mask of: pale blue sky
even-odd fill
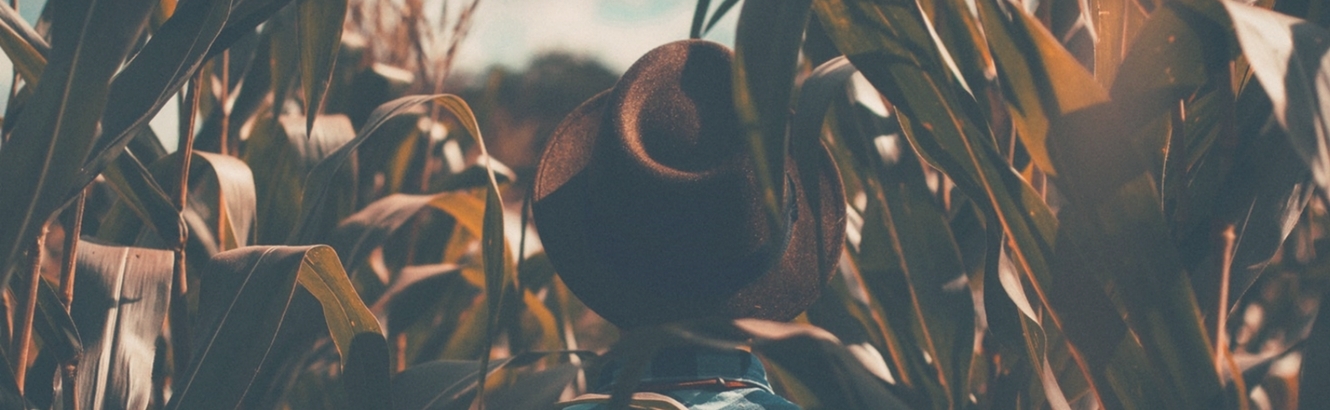
[[[600,59],[613,69],[620,71],[625,69],[642,54],[658,45],[687,37],[696,1],[683,0],[480,0],[470,34],[459,53],[456,63],[460,69],[475,71],[494,62],[521,69],[529,58],[543,51],[558,49],[572,51]],[[705,38],[729,45],[733,43],[735,23],[738,11],[736,6]]]

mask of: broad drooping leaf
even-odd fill
[[[121,196],[121,200],[112,207],[97,233],[99,238],[117,243],[132,244],[141,242],[140,220],[164,219],[182,224],[180,228],[188,227],[190,245],[200,245],[206,252],[205,257],[223,251],[249,245],[255,225],[255,190],[253,174],[243,161],[237,158],[210,153],[195,151],[190,162],[191,188],[185,211],[178,214],[162,190],[176,191],[180,154],[174,153],[164,157],[152,165],[150,174],[146,170],[121,173],[120,169],[141,167],[131,153],[127,153],[116,160],[117,164],[109,168],[108,178]],[[146,243],[168,246],[175,243],[159,233],[162,242],[150,241]],[[156,203],[151,208],[134,202],[135,197],[144,203]],[[166,183],[164,188],[149,183],[149,179]]]
[[[235,407],[244,399],[257,372],[266,360],[298,283],[313,295],[322,305],[328,329],[345,365],[356,338],[366,334],[382,338],[378,322],[354,293],[334,251],[326,246],[303,247],[248,247],[217,254],[203,273],[199,303],[200,326],[196,332],[193,360],[185,374],[181,375],[168,408],[177,409]],[[386,361],[387,357],[369,359],[357,356],[357,360]]]
[[[157,338],[161,335],[171,293],[174,253],[166,250],[112,246],[86,241],[79,243],[75,298],[69,309],[82,333],[84,349],[75,379],[79,396],[79,408],[147,408],[153,393],[152,377]]]
[[[8,283],[11,271],[22,250],[30,247],[45,221],[81,190],[87,180],[79,181],[80,166],[91,152],[102,111],[107,106],[109,83],[146,24],[154,2],[145,0],[115,2],[103,0],[77,0],[53,3],[55,17],[51,28],[52,48],[47,65],[20,117],[6,120],[15,122],[12,135],[0,152],[0,174],[7,176],[0,181],[0,208],[5,210],[0,218],[0,283]]]
[[[1003,16],[996,0],[981,0],[976,3],[996,64],[999,76],[1006,85],[1005,92],[1011,116],[1018,134],[1037,165],[1052,176],[1056,174],[1055,164],[1050,160],[1047,145],[1051,123],[1063,115],[1090,105],[1106,101],[1108,96],[1091,75],[1044,27],[1019,8],[1009,7],[1010,17]]]
[[[316,166],[310,173],[310,179],[306,181],[299,220],[288,238],[288,243],[308,243],[318,237],[326,227],[320,227],[314,222],[325,217],[328,212],[325,199],[329,193],[334,174],[344,167],[347,158],[387,120],[415,106],[431,101],[453,114],[476,141],[481,150],[481,157],[489,171],[489,182],[486,192],[482,237],[482,258],[485,271],[487,300],[489,304],[488,335],[492,337],[497,316],[504,287],[511,282],[512,262],[503,238],[502,203],[493,169],[488,163],[491,159],[484,149],[484,143],[473,113],[465,101],[453,95],[443,94],[439,95],[420,95],[403,97],[384,104],[374,111],[354,139],[343,145]],[[487,361],[488,355],[483,355],[482,364]]]
[[[1223,2],[1231,17],[1239,42],[1256,78],[1264,88],[1272,103],[1274,115],[1281,127],[1285,129],[1294,147],[1302,158],[1310,166],[1314,180],[1323,190],[1330,188],[1330,51],[1330,32],[1310,22],[1264,9],[1231,2]]]
[[[457,223],[466,228],[478,236],[481,232],[484,203],[474,196],[460,191],[433,195],[419,195],[395,194],[376,201],[341,222],[331,234],[329,243],[342,255],[342,265],[354,268],[364,262],[371,252],[383,246],[388,237],[410,219],[428,207],[432,207],[447,212],[456,219]]]
[[[255,178],[246,163],[237,158],[213,153],[194,151],[190,166],[190,174],[197,185],[190,188],[190,196],[184,218],[196,240],[211,250],[209,254],[235,249],[249,245],[256,226],[256,196]],[[179,175],[179,153],[172,153],[153,165],[153,172],[159,180],[168,181],[165,188],[174,192],[178,181],[168,176]]]
[[[343,115],[326,115],[315,124],[314,133],[307,137],[304,133],[306,123],[302,117],[285,115],[275,119],[261,113],[257,118],[254,130],[248,139],[244,159],[254,173],[257,192],[258,243],[269,244],[280,243],[294,231],[302,205],[302,190],[309,180],[326,180],[339,195],[320,199],[332,214],[328,220],[320,221],[322,228],[330,228],[332,218],[350,213],[354,196],[350,195],[355,186],[349,169],[335,171],[340,174],[323,176],[313,169],[350,141],[355,134],[347,117]]]

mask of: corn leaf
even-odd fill
[[[360,333],[353,338],[343,364],[341,380],[351,408],[376,409],[393,409],[391,384],[392,374],[390,369],[389,350],[386,341],[382,334],[368,333]]]
[[[530,409],[549,408],[556,403],[569,384],[577,378],[582,366],[574,363],[564,363],[528,374],[518,374],[514,382],[501,386],[492,393],[487,401],[494,409]]]
[[[456,220],[459,225],[465,227],[474,235],[480,235],[483,229],[483,212],[485,204],[476,196],[459,192],[451,192],[432,195],[419,195],[395,194],[376,201],[341,222],[330,236],[330,245],[339,250],[344,266],[359,266],[376,249],[382,247],[392,233],[421,211],[430,207],[446,212]]]
[[[1088,3],[1094,11],[1091,15],[1094,19],[1094,27],[1097,31],[1093,72],[1096,79],[1106,89],[1111,89],[1118,70],[1129,45],[1139,32],[1149,16],[1134,0],[1093,0]]]
[[[1001,14],[996,0],[984,0],[976,2],[985,32],[994,55],[999,76],[1007,87],[1006,96],[1010,113],[1018,134],[1035,163],[1050,175],[1057,175],[1055,164],[1050,160],[1047,145],[1051,122],[1068,113],[1107,100],[1108,96],[1091,75],[1041,24],[1018,8],[1011,8],[1010,19]]]
[[[1133,347],[1121,317],[1093,278],[1082,276],[1053,275],[1052,256],[1058,224],[1040,196],[1004,162],[984,127],[977,126],[973,106],[953,87],[934,73],[944,73],[942,60],[917,8],[899,4],[872,5],[858,2],[818,1],[817,12],[839,47],[872,84],[895,105],[905,134],[924,160],[947,173],[967,196],[977,199],[987,218],[995,218],[1007,236],[1014,262],[1028,278],[1040,303],[1048,308],[1046,316],[1072,340],[1080,366],[1090,375],[1102,397],[1111,391],[1110,370],[1115,383],[1137,384],[1148,378],[1128,376],[1141,371],[1143,363],[1115,359],[1114,355],[1143,359],[1139,346]],[[1045,341],[1026,332],[1027,351],[1042,352]],[[1028,357],[1035,375],[1043,374],[1043,357]],[[1110,400],[1106,405],[1113,409],[1121,405]]]
[[[79,177],[81,181],[90,181],[118,156],[129,142],[186,82],[202,63],[206,52],[228,17],[231,1],[183,0],[176,8],[174,13],[116,76],[111,84],[109,94],[115,104],[110,104],[101,116],[102,128],[91,156],[85,161]]]
[[[103,239],[118,243],[133,244],[139,235],[141,223],[146,222],[146,226],[155,232],[163,244],[171,246],[177,243],[187,234],[184,221],[180,217],[179,212],[156,179],[132,152],[124,152],[106,169],[104,174],[106,179],[119,196],[118,204],[133,212],[138,217],[136,221],[129,218],[121,218],[122,224],[117,224],[113,221],[103,225],[104,229],[99,233]]]
[[[978,18],[970,13],[969,2],[962,0],[936,0],[933,16],[933,20],[940,41],[954,58],[960,72],[969,89],[979,95],[983,94],[987,84],[996,71],[992,54],[983,34]]]
[[[703,26],[709,7],[710,0],[698,0],[691,25],[689,37],[694,39],[701,38],[703,33]]]
[[[6,210],[0,217],[0,244],[0,283],[7,283],[22,250],[31,245],[44,222],[85,186],[78,178],[79,168],[91,151],[100,115],[107,105],[108,83],[146,24],[153,2],[144,0],[113,2],[98,0],[80,0],[54,3],[55,17],[51,29],[52,47],[47,66],[20,116],[16,118],[12,136],[0,152],[0,174],[8,176],[0,181],[0,209]]]
[[[323,221],[332,220],[326,214],[333,211],[325,209],[324,202],[334,188],[335,175],[343,168],[359,146],[372,136],[386,123],[394,117],[401,115],[420,105],[433,99],[433,96],[414,95],[399,98],[382,105],[375,110],[351,140],[346,142],[324,158],[308,173],[308,180],[304,182],[303,197],[299,203],[301,207],[294,229],[290,229],[286,243],[311,243],[325,233],[320,231],[331,226],[317,226],[316,220]]]
[[[481,239],[481,249],[485,279],[485,291],[488,307],[485,318],[486,327],[485,350],[481,355],[480,368],[485,370],[490,357],[488,353],[492,345],[501,316],[502,298],[515,273],[512,256],[508,250],[504,236],[504,221],[502,203],[493,166],[489,163],[493,160],[488,154],[474,114],[465,101],[456,96],[446,94],[436,97],[434,101],[448,111],[461,122],[478,146],[489,175],[489,185],[486,190]],[[484,385],[481,379],[479,394],[483,408]]]
[[[230,9],[230,16],[222,29],[218,34],[212,46],[208,49],[207,57],[219,55],[242,37],[253,33],[257,27],[266,22],[286,6],[292,0],[233,0]]]
[[[915,360],[915,367],[932,367],[904,379],[931,379],[923,385],[939,390],[932,397],[936,407],[955,407],[968,400],[969,361],[972,355],[974,311],[968,287],[964,285],[964,271],[960,255],[940,207],[933,203],[918,162],[898,131],[886,128],[885,121],[870,110],[838,104],[837,118],[842,120],[836,140],[850,147],[852,162],[841,162],[842,170],[858,173],[868,199],[861,240],[856,254],[861,276],[876,300],[888,305],[883,308],[901,334],[910,335],[906,340],[914,343],[905,352],[923,351],[931,360]],[[801,133],[791,135],[799,140],[816,140],[815,127],[822,120],[815,113],[826,111],[829,98],[838,87],[843,100],[850,66],[841,58],[825,64],[804,82],[793,129]],[[960,279],[960,287],[948,284]]]
[[[36,309],[33,320],[34,329],[41,338],[45,344],[44,348],[49,350],[58,361],[63,362],[76,359],[83,353],[83,346],[77,327],[57,295],[46,280],[39,281]],[[13,283],[23,283],[25,288],[29,282],[29,270],[19,270],[12,280],[10,289],[22,289]]]
[[[301,116],[284,115],[274,120],[262,113],[248,141],[244,158],[254,174],[258,198],[257,217],[259,221],[257,236],[259,244],[281,243],[295,229],[303,203],[302,192],[308,181],[322,177],[315,169],[322,161],[332,157],[339,148],[354,138],[355,134],[347,117],[343,115],[327,115],[315,124],[314,133],[306,138],[304,133],[306,122]],[[350,214],[355,196],[340,195],[323,200],[330,213],[318,222],[330,228],[339,216]],[[344,169],[333,175],[327,175],[331,189],[340,194],[349,193],[355,187],[352,169]]]
[[[1256,7],[1224,2],[1231,17],[1243,52],[1250,64],[1256,78],[1264,88],[1272,103],[1275,117],[1290,139],[1302,158],[1308,165],[1316,182],[1323,190],[1330,186],[1330,90],[1325,87],[1330,78],[1330,57],[1326,44],[1330,44],[1330,32],[1310,22]]]
[[[332,76],[335,63],[341,43],[343,25],[348,7],[347,0],[298,0],[298,10],[297,21],[300,45],[300,71],[305,100],[306,135],[312,135],[315,121],[323,105]]]
[[[0,47],[8,57],[24,80],[31,84],[37,83],[46,64],[46,57],[50,51],[50,47],[42,37],[36,33],[18,13],[6,3],[0,6]]]
[[[735,107],[753,158],[755,171],[773,221],[783,223],[783,205],[777,198],[784,198],[785,162],[787,147],[787,122],[796,67],[804,30],[808,20],[811,0],[782,1],[750,0],[745,2],[741,10],[736,36],[735,54],[732,72]]]
[[[0,351],[0,404],[2,404],[7,408],[21,409],[36,408],[25,400],[22,393],[19,389],[14,375],[12,371],[13,368],[3,351]]]
[[[322,305],[329,331],[345,365],[351,355],[349,351],[356,337],[366,334],[382,338],[378,322],[354,293],[335,253],[331,248],[322,245],[302,247],[247,247],[217,254],[202,274],[199,301],[199,324],[192,363],[176,384],[176,392],[166,408],[232,408],[242,403],[259,370],[267,360],[298,283],[316,297]],[[386,350],[377,350],[376,360],[386,361]],[[368,359],[356,354],[357,361]]]
[[[104,245],[83,240],[79,245],[75,295],[79,295],[70,306],[70,313],[82,333],[84,349],[75,378],[79,394],[80,408],[143,408],[149,405],[153,392],[152,376],[157,338],[161,335],[171,293],[174,255],[172,251]]]
[[[1302,361],[1297,399],[1301,409],[1310,409],[1330,399],[1330,385],[1326,385],[1330,377],[1330,304],[1321,303],[1314,323],[1305,343],[1306,347]]]

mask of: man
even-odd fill
[[[533,195],[533,216],[548,255],[567,286],[590,308],[626,332],[674,321],[704,318],[790,320],[811,305],[834,270],[844,242],[845,210],[843,187],[832,158],[820,144],[815,153],[786,158],[780,215],[772,219],[732,102],[731,72],[732,52],[717,43],[689,40],[666,44],[647,53],[633,65],[613,87],[579,106],[555,129],[538,166]],[[772,391],[760,361],[747,351],[679,348],[660,351],[646,367],[634,400],[645,408],[798,409]],[[611,363],[592,387],[593,394],[565,403],[567,409],[586,410],[602,407],[617,370]]]

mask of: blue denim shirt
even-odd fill
[[[668,396],[689,409],[706,410],[720,409],[753,410],[800,410],[798,406],[775,394],[768,381],[764,367],[755,355],[741,350],[725,351],[707,350],[695,348],[665,349],[655,355],[644,372],[638,391],[650,391]],[[593,392],[607,394],[612,390],[611,385],[619,367],[612,363],[607,365],[592,388]],[[566,407],[565,410],[600,410],[605,408],[604,404],[584,403]]]

